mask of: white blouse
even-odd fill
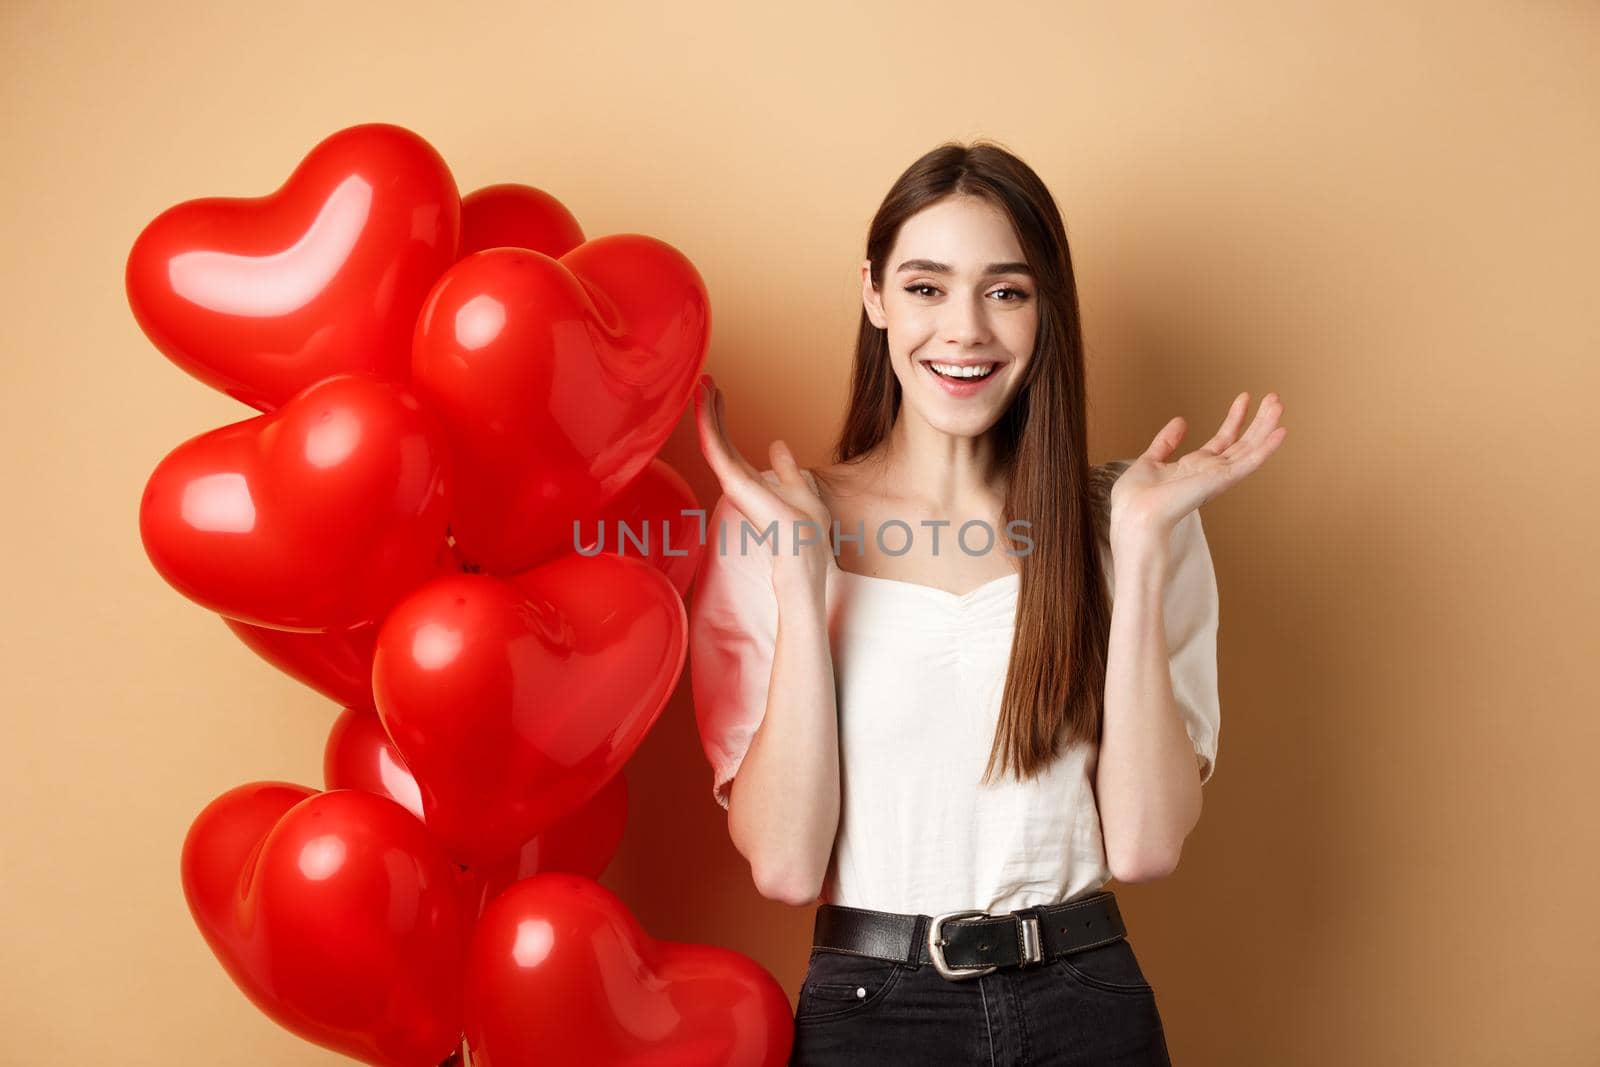
[[[847,572],[834,563],[827,576],[826,607],[835,678],[841,765],[841,819],[820,900],[841,905],[913,914],[976,908],[993,913],[1067,901],[1096,891],[1110,880],[1093,786],[1097,746],[1072,744],[1040,776],[1021,783],[1007,775],[979,785],[994,737],[1013,640],[1020,574],[1012,573],[960,595],[925,585]],[[701,742],[713,771],[713,796],[726,809],[734,775],[765,713],[778,619],[770,542],[740,553],[740,512],[723,496],[708,522],[708,539],[690,613],[691,684]],[[1207,781],[1214,771],[1220,722],[1216,651],[1220,607],[1212,561],[1197,510],[1174,528],[1164,615],[1174,693]],[[1102,544],[1107,585],[1115,593],[1109,550]]]

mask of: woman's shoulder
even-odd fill
[[[848,487],[850,478],[858,469],[857,465],[845,464],[835,464],[806,468],[802,468],[802,472],[815,484],[820,481],[826,488],[835,489]]]
[[[842,501],[848,499],[870,502],[878,499],[881,489],[880,469],[875,465],[872,456],[862,456],[838,463],[807,468],[802,468],[802,472],[819,492],[825,494],[824,498]]]
[[[1089,467],[1089,494],[1092,513],[1098,535],[1103,542],[1109,540],[1110,497],[1113,485],[1133,462],[1132,458],[1116,458]]]
[[[1111,486],[1132,463],[1133,458],[1116,458],[1090,466],[1090,483],[1092,489],[1108,495]]]

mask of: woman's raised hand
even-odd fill
[[[701,449],[723,492],[759,535],[775,523],[778,537],[774,569],[798,566],[818,579],[825,576],[831,545],[832,515],[803,474],[789,448],[782,440],[774,440],[768,447],[777,484],[768,481],[728,440],[723,423],[726,401],[710,374],[705,374],[696,395],[696,417]],[[737,551],[741,543],[738,529],[728,530],[728,551]],[[751,551],[772,551],[764,546],[752,546]],[[717,532],[708,531],[714,547]],[[796,546],[799,538],[803,536],[809,543]]]
[[[1204,445],[1175,460],[1171,459],[1188,426],[1181,416],[1169,420],[1149,446],[1120,476],[1111,491],[1112,534],[1115,540],[1119,520],[1138,536],[1156,536],[1164,539],[1183,516],[1225,491],[1260,467],[1277,450],[1289,431],[1280,422],[1285,406],[1276,391],[1265,395],[1250,426],[1241,433],[1249,405],[1248,391],[1237,395],[1218,430]]]

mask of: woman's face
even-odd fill
[[[925,208],[904,222],[885,265],[882,292],[873,287],[868,260],[863,266],[863,299],[870,321],[886,331],[892,367],[902,387],[902,399],[932,427],[952,435],[979,436],[996,423],[1015,397],[1033,350],[1038,324],[1037,288],[1006,214],[985,199],[957,194]],[[954,377],[961,373],[989,370],[984,377]],[[953,374],[942,378],[936,367]]]

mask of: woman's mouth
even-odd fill
[[[956,396],[969,396],[977,393],[989,382],[997,378],[1003,362],[991,361],[973,364],[955,364],[929,360],[920,362],[925,370],[944,391]]]

